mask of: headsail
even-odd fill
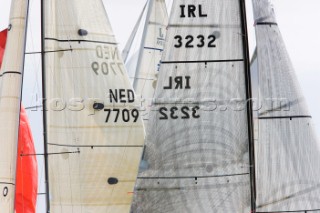
[[[248,97],[248,59],[245,27],[244,0],[205,0],[201,1],[187,0],[175,0],[172,8],[164,51],[155,98],[149,120],[144,158],[148,164],[148,168],[140,174],[137,183],[133,212],[188,212],[193,213],[212,212],[219,213],[234,212],[241,213],[250,212],[250,174],[248,125],[250,118],[245,102]]]
[[[45,83],[47,102],[47,119],[48,139],[50,202],[51,212],[68,213],[72,212],[117,213],[129,212],[132,198],[132,193],[137,174],[143,146],[144,138],[143,126],[134,102],[134,93],[125,69],[108,19],[101,0],[50,0],[45,2],[45,25],[46,29],[45,36],[46,58],[45,56],[46,73]]]
[[[257,207],[256,212],[320,212],[320,183],[319,179],[320,175],[320,145],[316,138],[312,125],[312,120],[299,86],[298,81],[278,27],[276,21],[274,11],[270,1],[266,0],[253,0],[256,31],[260,97],[262,108],[259,112],[259,130],[258,141],[255,146],[256,159]]]
[[[16,164],[18,140],[19,121],[20,109],[23,70],[24,60],[26,29],[28,5],[28,0],[13,0],[11,6],[10,22],[7,41],[3,61],[1,68],[0,77],[0,140],[0,204],[1,212],[6,213],[10,213],[14,212],[15,191],[16,177]]]
[[[141,46],[139,52],[139,56],[136,68],[135,76],[129,76],[133,78],[133,86],[135,91],[137,95],[140,99],[142,107],[142,115],[145,125],[148,119],[151,103],[153,98],[158,78],[158,74],[160,67],[160,62],[163,51],[165,40],[166,33],[166,29],[168,24],[168,16],[166,8],[165,0],[150,0],[148,7],[148,12],[145,23],[144,32],[142,37]]]

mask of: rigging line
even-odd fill
[[[37,194],[38,196],[42,195],[46,195],[46,193],[39,193]]]
[[[93,40],[86,40],[82,39],[84,40],[70,39],[65,39],[49,38],[45,38],[43,39],[48,40],[60,42],[76,42],[80,43],[82,42],[93,43],[108,44],[113,45],[117,45],[117,43],[113,42],[108,42]]]
[[[155,50],[157,50],[161,52],[163,51],[163,49],[150,47],[144,47],[144,49]]]
[[[0,184],[9,185],[14,185],[12,186],[16,185],[14,183],[4,182],[0,182]]]
[[[60,144],[48,143],[48,145],[64,147],[82,148],[142,148],[145,146],[143,145],[76,145]]]
[[[138,177],[138,179],[200,179],[211,178],[228,177],[241,176],[250,175],[250,173],[241,173],[237,174],[230,174],[220,175],[204,176],[185,176],[169,177]]]
[[[72,53],[73,49],[69,48],[71,49],[56,50],[51,51],[47,51],[44,53],[49,53],[64,52],[71,51]],[[39,51],[37,52],[27,52],[24,54],[29,55],[40,54],[43,52]]]
[[[297,210],[281,211],[258,211],[254,213],[306,213],[311,212],[320,211],[320,209],[313,209],[309,210]]]
[[[227,24],[223,25],[215,24],[195,24],[191,25],[175,24],[170,24],[169,23],[168,28],[171,27],[177,28],[182,27],[180,28],[184,27],[188,27],[201,28],[207,27],[208,28],[238,28],[241,26],[237,25]]]
[[[23,157],[36,156],[52,155],[56,155],[69,154],[80,154],[80,150],[72,152],[60,152],[54,153],[38,154],[22,154],[19,156]]]
[[[189,61],[162,61],[159,63],[164,64],[172,64],[187,63],[185,64],[190,63],[206,63],[204,64],[211,63],[215,63],[232,62],[243,62],[246,60],[242,59],[229,59],[224,60],[205,60]]]
[[[277,116],[263,117],[259,117],[257,118],[261,120],[276,119],[290,119],[292,120],[294,118],[312,118],[312,116],[308,115],[299,115],[297,116]]]
[[[34,105],[36,106],[25,107],[25,110],[35,109],[42,108],[42,105]]]
[[[255,25],[277,25],[275,26],[279,25],[275,22],[256,22]]]

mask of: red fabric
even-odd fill
[[[16,213],[36,213],[36,206],[38,187],[38,172],[37,161],[36,156],[21,156],[21,154],[34,154],[35,150],[34,143],[30,127],[25,109],[21,107],[20,121],[19,132],[18,151],[17,158],[16,191],[16,198],[15,205]],[[7,30],[5,30],[0,32],[0,69],[2,62],[5,46],[6,44]]]
[[[0,67],[1,69],[2,61],[3,56],[6,43],[7,34],[7,30],[4,30],[0,32]]]
[[[16,190],[16,201],[15,205],[16,213],[36,213],[36,206],[38,187],[38,173],[37,160],[35,155],[27,156],[21,156],[21,154],[35,154],[35,149],[30,127],[25,109],[21,107],[20,121],[19,138],[18,150],[17,165]]]

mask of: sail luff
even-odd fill
[[[45,0],[41,0],[40,11],[41,9],[40,17],[41,15],[41,65],[42,89],[42,111],[43,133],[44,161],[45,181],[45,191],[46,209],[46,213],[50,213],[50,195],[49,176],[49,169],[48,148],[47,123],[47,101],[46,80],[46,55],[45,50],[46,52],[45,43],[45,33],[46,29],[45,14],[45,9],[46,5]]]
[[[148,1],[147,1],[142,11],[134,28],[129,38],[129,39],[126,44],[125,47],[122,52],[122,57],[124,61],[125,64],[127,61],[128,55],[134,41],[136,35],[138,31],[140,24],[141,21],[144,13],[145,13],[146,8],[148,4]]]
[[[0,153],[0,188],[1,192],[0,199],[1,212],[7,213],[11,213],[15,211],[15,193],[17,153],[19,129],[19,123],[22,87],[24,61],[24,57],[26,42],[27,15],[28,13],[28,0],[13,0],[11,4],[11,11],[10,16],[7,42],[0,74],[0,121],[1,125],[0,132],[0,142],[1,146]]]
[[[250,63],[249,46],[247,25],[246,10],[246,5],[245,0],[240,0],[241,16],[242,22],[243,47],[245,62],[244,60],[245,72],[246,95],[247,120],[248,124],[247,125],[248,129],[249,149],[250,176],[251,200],[251,212],[255,212],[256,208],[256,186],[255,165],[255,159],[254,136],[254,132],[253,113],[253,109],[252,102],[253,104],[252,91],[252,85],[251,76]]]

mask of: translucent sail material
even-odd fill
[[[150,0],[149,5],[147,17],[144,28],[144,33],[142,37],[141,46],[139,52],[139,56],[137,64],[134,78],[133,83],[135,91],[138,97],[140,97],[142,108],[142,114],[145,126],[147,126],[147,122],[149,114],[151,104],[154,94],[157,83],[159,68],[160,70],[160,62],[163,51],[165,40],[166,32],[166,28],[168,24],[168,16],[166,8],[165,0]]]
[[[148,1],[145,6],[140,15],[139,19],[136,24],[130,37],[122,53],[122,55],[129,77],[131,84],[133,85],[137,69],[139,57],[140,49],[142,45],[142,38],[144,34],[145,25],[147,16],[148,14],[150,1]]]
[[[260,99],[263,107],[259,111],[259,132],[258,141],[255,146],[256,166],[257,212],[320,212],[320,204],[319,200],[320,194],[320,147],[313,130],[311,117],[302,94],[292,65],[287,52],[275,19],[274,11],[269,0],[253,0],[254,14],[256,23],[257,53],[259,77]]]
[[[116,44],[113,33],[101,0],[50,0],[45,2],[46,22],[45,46],[46,50],[46,64],[47,116],[49,164],[50,202],[51,212],[68,213],[90,212],[99,213],[120,213],[129,212],[133,194],[134,185],[137,175],[144,139],[143,125],[138,110],[135,109],[134,94]]]
[[[35,149],[34,142],[29,121],[25,109],[21,106],[20,120],[19,135],[18,152],[17,161],[16,190],[15,207],[16,213],[36,213],[36,206],[38,194],[38,166],[36,157],[35,153]]]
[[[27,21],[28,0],[13,0],[11,6],[10,23],[6,45],[6,47],[0,73],[0,207],[1,213],[10,213],[14,212],[16,167],[18,137],[20,109],[21,97],[22,79],[24,59],[25,45],[26,23]]]
[[[246,74],[245,63],[249,63],[243,54],[245,45],[244,39],[241,7],[239,0],[205,0],[196,2],[192,0],[174,0],[172,9],[157,87],[150,117],[143,159],[146,163],[146,168],[141,173],[137,181],[132,213],[141,212],[174,213],[178,212],[199,213],[207,212],[224,213],[229,213],[233,212],[242,213],[250,212],[250,184],[248,122],[246,107],[243,103],[246,98]],[[235,106],[240,102],[241,107]]]

